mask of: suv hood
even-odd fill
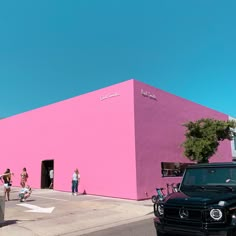
[[[195,191],[193,192],[181,192],[173,193],[167,196],[164,201],[166,204],[171,205],[198,205],[218,204],[219,201],[226,201],[228,202],[233,199],[236,199],[236,192],[219,192],[199,191]]]

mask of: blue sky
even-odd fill
[[[235,0],[139,0],[72,0],[68,1],[56,0],[25,1],[12,0],[0,2],[0,117],[6,117],[82,94],[133,78],[208,107],[236,117],[236,111],[234,90],[236,86],[236,16],[235,12],[236,4]]]

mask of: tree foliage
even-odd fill
[[[232,140],[235,134],[234,130],[236,127],[236,123],[234,120],[230,120],[226,121],[213,119],[209,118],[205,118],[193,122],[191,121],[182,125],[187,128],[185,135],[186,139],[182,145],[184,148],[184,154],[189,160],[194,161],[201,163],[208,162],[210,157],[215,154],[221,141],[226,140]]]

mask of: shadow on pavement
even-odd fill
[[[17,220],[7,220],[3,222],[0,222],[0,228],[2,228],[2,227],[10,225],[15,224],[19,221]]]
[[[16,224],[19,222],[19,223],[25,221],[36,221],[34,220],[5,220],[7,221],[0,222],[0,228],[2,228],[2,227],[11,225]]]
[[[152,210],[151,212],[146,214],[147,215],[149,215],[154,214]]]
[[[10,199],[10,201],[19,201],[20,202],[19,198],[13,198],[15,199]],[[36,200],[33,199],[28,199],[24,202],[32,202]],[[8,202],[7,200],[6,202]]]

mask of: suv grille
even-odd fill
[[[180,214],[182,212],[179,212],[183,209],[187,211],[188,211],[188,217],[184,217],[185,221],[187,219],[197,221],[201,221],[202,219],[202,214],[200,210],[201,209],[193,209],[177,207],[165,207],[165,216],[166,218],[181,219]]]
[[[177,206],[179,207],[171,206],[165,206],[164,211],[164,219],[167,225],[178,225],[182,223],[187,227],[187,226],[192,227],[201,227],[201,226],[203,222],[202,215],[203,209],[196,208],[192,208]]]

